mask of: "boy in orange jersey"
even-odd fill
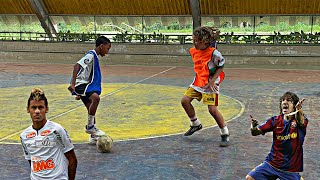
[[[222,115],[217,108],[218,104],[219,84],[223,81],[224,77],[223,69],[225,61],[220,52],[210,45],[211,42],[214,41],[215,36],[214,32],[212,28],[206,27],[199,27],[193,31],[193,41],[194,47],[189,50],[191,56],[194,64],[194,70],[196,75],[193,81],[185,93],[181,100],[181,103],[191,122],[190,129],[183,135],[190,136],[195,132],[202,129],[202,125],[200,121],[197,117],[193,106],[191,103],[195,98],[200,102],[202,98],[204,104],[208,105],[209,112],[215,120],[220,128],[221,138],[220,146],[224,147],[228,146],[229,142],[229,131],[225,123]]]

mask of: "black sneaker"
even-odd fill
[[[227,147],[229,144],[229,138],[230,134],[225,134],[227,135],[221,135],[220,147]]]
[[[185,136],[189,136],[193,134],[195,132],[202,129],[202,125],[201,124],[197,126],[190,126],[190,129],[183,135]]]

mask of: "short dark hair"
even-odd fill
[[[107,44],[111,44],[111,42],[108,38],[104,36],[101,36],[97,38],[96,41],[96,47],[97,47],[102,44],[105,44],[103,45]]]
[[[299,101],[299,97],[294,93],[290,92],[287,92],[285,93],[281,96],[279,100],[280,100],[280,106],[279,104],[280,110],[280,115],[282,112],[281,105],[282,101],[286,98],[290,98],[291,99],[294,106],[294,110],[295,110],[295,106],[297,105]]]
[[[46,107],[48,107],[48,102],[43,90],[39,88],[36,88],[32,89],[32,90],[28,100],[27,106],[29,109],[30,103],[30,101],[32,100],[41,101],[39,100],[44,100]]]

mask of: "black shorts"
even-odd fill
[[[89,84],[81,84],[75,87],[75,91],[76,95],[80,95],[81,97],[82,99],[82,97],[87,98],[88,98],[94,93],[95,93],[99,94],[95,91],[93,91],[84,93],[88,85]],[[83,95],[84,94],[86,95]]]

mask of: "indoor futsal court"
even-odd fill
[[[76,101],[68,92],[67,88],[72,64],[46,64],[0,63],[2,79],[0,83],[1,89],[1,114],[7,114],[7,121],[2,121],[1,145],[0,152],[2,171],[2,179],[29,179],[29,170],[28,163],[22,156],[23,152],[19,140],[19,133],[30,124],[30,118],[25,108],[30,89],[34,87],[41,87],[46,91],[49,105],[48,119],[59,123],[67,129],[75,145],[75,150],[78,160],[77,179],[243,179],[250,170],[263,161],[271,146],[272,134],[256,137],[250,135],[249,113],[261,121],[278,112],[278,98],[286,91],[294,91],[301,97],[306,98],[304,110],[310,120],[304,147],[304,166],[305,170],[302,174],[305,179],[317,179],[320,173],[315,166],[319,165],[319,141],[318,137],[320,125],[318,120],[319,114],[319,71],[307,70],[282,70],[225,68],[226,78],[221,87],[220,103],[219,108],[226,120],[230,130],[230,147],[223,148],[219,147],[220,136],[218,128],[202,103],[193,102],[203,124],[204,129],[187,138],[182,135],[189,128],[189,122],[180,104],[180,99],[193,77],[192,67],[166,66],[150,66],[108,65],[107,61],[102,64],[103,82],[103,92],[97,114],[97,125],[115,140],[111,153],[99,153],[94,145],[88,145],[88,135],[83,131],[86,120],[85,110],[80,101]],[[296,81],[290,81],[294,75]]]
[[[319,0],[118,0],[0,0],[0,180],[27,180],[34,176],[47,178],[56,176],[73,177],[77,158],[76,180],[245,180],[248,173],[264,161],[270,152],[275,149],[273,158],[283,160],[269,171],[274,179],[274,168],[287,176],[299,176],[288,171],[304,170],[300,174],[304,180],[320,180],[320,7]],[[93,67],[94,71],[75,71],[82,75],[85,85],[91,77],[97,77],[95,82],[100,83],[99,76],[93,76],[100,64],[102,79],[102,93],[95,117],[92,109],[88,112],[81,100],[76,100],[68,91],[74,66],[80,60],[88,70]],[[55,128],[50,142],[47,129],[36,135],[35,130],[43,128],[45,118],[24,137],[21,144],[19,135],[33,123],[27,110],[27,103],[31,90],[36,87],[43,89],[48,100],[48,111],[46,118],[61,125],[67,130],[74,147],[67,141],[61,146],[55,146],[59,139],[69,139],[60,126],[51,123]],[[254,118],[258,120],[260,125],[273,116],[292,113],[294,96],[283,98],[280,105],[280,96],[289,91],[295,93],[303,101],[303,111],[308,119],[307,133],[303,142],[303,130],[297,128],[298,117],[287,122],[280,118],[281,126],[263,126],[264,130],[275,130],[264,135],[251,136],[251,123],[258,134],[264,131],[255,128]],[[221,119],[215,108],[204,104],[194,99],[192,103],[196,112],[196,117],[192,115],[189,99],[198,92],[208,93],[208,102],[215,103],[214,84],[210,84],[211,92],[207,83],[210,76],[221,75],[221,66],[225,74],[224,80],[220,85],[218,108],[228,126],[220,129],[213,118]],[[89,144],[89,136],[84,129],[96,136],[100,136],[94,126],[95,119],[97,127],[113,139],[112,152],[100,153],[95,144]],[[181,104],[181,98],[195,78],[195,71],[203,77],[201,82],[183,99],[182,103],[190,114],[190,120]],[[22,144],[28,142],[25,147],[37,151],[29,156],[33,161],[32,165],[25,159]],[[91,66],[90,61],[92,57],[80,59],[92,48],[99,57]],[[230,134],[229,146],[220,148],[221,137],[228,137],[228,130]],[[202,129],[189,136],[183,136],[189,130],[191,120],[194,128]],[[49,167],[48,162],[63,168],[40,169]],[[92,102],[95,106],[99,99],[94,93]],[[303,164],[301,163],[301,143],[303,143]],[[70,160],[68,174],[65,158]],[[37,90],[37,97],[41,96],[42,90]],[[256,171],[251,177],[257,177],[260,173]],[[274,137],[276,146],[271,149]],[[200,119],[203,129],[199,124],[196,118]],[[66,150],[55,153],[58,148]],[[203,84],[207,89],[202,91]]]

